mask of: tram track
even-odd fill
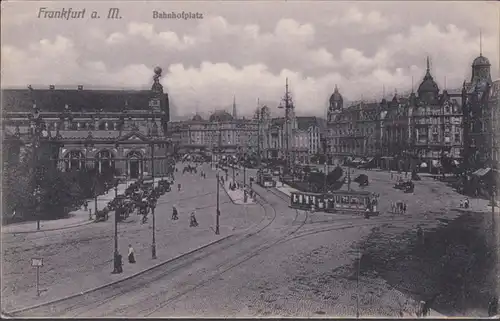
[[[156,281],[192,265],[197,262],[217,253],[224,253],[227,249],[241,244],[244,240],[248,241],[250,237],[257,235],[271,225],[277,217],[276,205],[282,205],[283,196],[272,193],[281,200],[278,204],[272,204],[269,200],[258,193],[259,199],[258,205],[264,208],[266,218],[272,217],[266,224],[255,231],[247,234],[240,235],[229,244],[219,244],[216,248],[210,247],[206,248],[202,251],[197,251],[169,262],[166,270],[159,269],[165,265],[158,266],[150,275],[144,275],[127,280],[126,290],[124,288],[124,280],[68,300],[77,300],[72,303],[63,299],[50,308],[48,307],[54,303],[49,303],[23,311],[26,316],[30,311],[48,308],[50,312],[54,312],[61,315],[66,315],[79,309],[85,310],[72,315],[77,316],[94,310],[123,295],[152,284]],[[297,233],[306,224],[309,214],[306,210],[304,217],[299,226],[283,235],[260,244],[256,250],[253,244],[249,251],[244,251],[243,256],[239,250],[238,255],[216,265],[210,277],[200,282],[188,282],[186,283],[196,285],[183,289],[160,304],[140,310],[139,314],[149,316],[163,307],[176,301],[183,296],[211,282],[224,273],[239,266],[268,249],[279,244]],[[162,291],[153,297],[147,297],[131,307],[142,307],[163,298],[171,289]],[[294,222],[298,219],[300,213],[296,208],[296,215]],[[66,301],[70,306],[61,305],[60,303]],[[264,218],[258,224],[263,223]],[[116,310],[112,312],[122,312]],[[58,308],[63,310],[57,311]]]
[[[242,238],[227,246],[219,250],[211,252],[214,253],[219,253],[239,244],[243,241],[248,241],[249,238],[256,236],[268,227],[275,221],[277,214],[275,207],[268,202],[259,194],[257,194],[261,200],[258,203],[264,210],[266,214],[260,222],[256,224],[257,226],[264,221],[268,217],[266,208],[266,204],[270,207],[272,214],[271,220],[254,232],[246,234]],[[110,314],[119,315],[126,310],[130,310],[137,311],[133,308],[145,306],[149,303],[156,300],[156,298],[163,297],[165,293],[169,292],[170,290],[166,291],[162,291],[154,296],[148,296],[142,300],[139,301],[120,309],[111,311],[102,317],[110,317]],[[196,260],[180,266],[161,275],[159,279],[169,274],[175,273],[183,268],[211,255],[212,254],[207,254]],[[117,293],[117,294],[100,302],[96,305],[93,305],[92,308],[96,308],[102,306],[118,297],[122,295],[122,293]],[[227,264],[228,260],[218,264],[215,268],[216,270],[220,269]],[[198,285],[196,288],[192,288],[186,291],[181,295],[176,295],[179,297],[192,291],[199,287]],[[128,288],[126,292],[131,292],[137,288],[141,288],[141,285],[130,290]],[[80,314],[76,314],[75,317],[81,316]],[[144,310],[140,310],[139,313],[144,312]],[[232,258],[228,261],[234,260]],[[249,246],[253,248],[253,245]]]
[[[225,244],[219,248],[219,243],[216,247],[210,246],[172,260],[154,268],[153,274],[145,277],[138,275],[125,280],[121,280],[103,287],[78,296],[67,299],[59,300],[56,302],[50,302],[34,307],[17,312],[11,312],[11,314],[18,315],[26,315],[30,312],[42,309],[48,309],[48,312],[59,312],[55,311],[62,303],[70,301],[77,301],[63,308],[63,311],[59,311],[60,315],[65,315],[69,312],[83,307],[85,309],[82,313],[86,312],[92,309],[102,306],[118,297],[123,295],[124,291],[121,291],[124,282],[129,282],[126,292],[132,292],[168,275],[187,267],[214,254],[217,254],[237,245],[251,237],[256,236],[267,228],[275,221],[277,213],[274,207],[258,194],[262,200],[258,203],[265,211],[266,215],[257,225],[263,222],[266,218],[270,218],[269,222],[252,232],[236,236],[238,238],[229,244]],[[97,293],[106,297],[103,300],[89,295]],[[165,265],[172,265],[164,271],[159,269]],[[269,216],[266,210],[266,204],[270,209],[271,213]],[[89,304],[85,304],[87,300],[93,300]],[[73,316],[81,315],[78,313]],[[55,306],[50,308],[51,304]],[[110,292],[112,294],[105,295]]]

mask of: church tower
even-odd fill
[[[329,105],[327,114],[327,118],[328,122],[332,122],[332,115],[336,112],[338,112],[342,111],[343,107],[343,98],[338,89],[337,85],[335,85],[334,91],[329,100]]]

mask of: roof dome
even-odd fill
[[[233,120],[233,117],[227,112],[222,110],[214,112],[210,117],[208,121],[213,122],[229,121]]]
[[[489,60],[481,54],[481,55],[474,59],[472,66],[472,67],[481,66],[491,66]]]
[[[339,101],[343,100],[343,98],[341,94],[339,92],[337,85],[335,85],[334,93],[331,95],[330,100],[331,103],[335,101]]]
[[[429,59],[427,57],[427,70],[423,80],[418,89],[418,93],[420,97],[423,93],[435,93],[436,95],[439,93],[439,89],[437,84],[433,79],[432,75],[430,73]]]
[[[203,118],[198,114],[197,114],[193,116],[192,121],[203,121]]]

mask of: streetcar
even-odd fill
[[[273,178],[272,174],[261,171],[258,171],[257,174],[257,184],[263,187],[274,187],[276,186],[276,182]]]
[[[369,213],[369,216],[378,215],[377,207],[378,203],[378,199],[374,194],[367,191],[335,191],[328,193],[316,193],[297,191],[292,191],[290,197],[290,207],[298,209],[323,211],[329,213],[356,213],[365,214]]]

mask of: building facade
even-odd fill
[[[454,166],[462,166],[473,169],[484,167],[488,164],[497,163],[499,156],[496,137],[498,136],[498,95],[500,83],[491,81],[489,60],[481,55],[472,63],[472,75],[471,82],[465,83],[461,91],[441,91],[432,76],[428,60],[426,73],[416,93],[412,91],[408,97],[400,97],[396,93],[390,102],[384,99],[379,103],[356,103],[344,109],[342,96],[336,87],[330,98],[328,109],[328,129],[329,153],[332,158],[342,161],[349,157],[377,157],[380,167],[402,169],[426,168],[431,171],[438,171],[443,167],[442,163],[445,159]]]
[[[30,86],[26,89],[2,89],[3,114],[2,123],[5,143],[17,141],[21,147],[20,158],[23,149],[32,147],[41,142],[51,147],[53,164],[64,171],[94,168],[100,172],[111,171],[117,176],[133,178],[139,178],[153,175],[165,175],[171,168],[169,157],[172,151],[172,144],[166,134],[169,120],[169,99],[159,81],[162,70],[156,66],[151,90],[128,91],[120,90],[85,90],[82,85],[75,89],[56,89],[54,85],[47,89],[35,89]]]
[[[344,107],[343,98],[336,85],[334,91],[329,100],[329,104],[327,112],[327,127],[326,134],[328,142],[328,161],[331,163],[340,163],[349,158],[353,158],[366,157],[371,158],[379,155],[381,138],[380,133],[380,121],[381,106],[376,103],[370,103],[360,102],[353,104],[348,107]]]
[[[238,118],[236,112],[236,104],[233,102],[233,116],[227,112],[222,110],[214,112],[208,119],[203,119],[199,114],[195,115],[192,119],[187,121],[171,122],[169,125],[169,135],[172,139],[173,143],[178,145],[182,153],[201,153],[208,156],[222,154],[222,155],[253,154],[257,152],[258,136],[259,127],[257,119],[252,119]]]

